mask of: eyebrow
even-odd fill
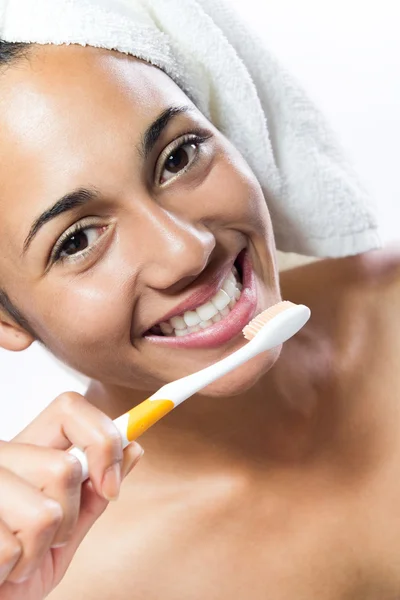
[[[45,211],[34,221],[24,242],[22,256],[25,255],[35,236],[44,225],[65,212],[70,211],[91,201],[99,197],[99,192],[94,188],[80,188],[65,195],[60,199],[50,208]],[[143,160],[147,160],[149,156],[161,135],[171,121],[178,116],[193,110],[190,106],[170,106],[162,112],[150,126],[145,131],[139,144],[139,153]]]
[[[67,211],[73,210],[75,207],[81,206],[98,197],[98,191],[94,189],[80,188],[65,195],[60,199],[50,208],[43,212],[34,222],[31,227],[28,235],[25,240],[23,247],[22,256],[26,253],[32,241],[40,229],[47,223],[56,217]]]
[[[184,114],[193,110],[190,106],[170,106],[162,112],[152,124],[148,127],[143,136],[139,149],[140,154],[145,161],[146,161],[162,133],[171,121],[176,117],[182,114]]]

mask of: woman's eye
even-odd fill
[[[104,231],[106,227],[91,226],[77,231],[70,235],[68,237],[59,247],[56,252],[55,260],[65,259],[85,251],[95,244]]]
[[[161,175],[160,183],[163,183],[171,179],[181,171],[187,168],[194,160],[198,151],[198,143],[191,141],[182,145],[172,152],[164,162],[164,168]]]

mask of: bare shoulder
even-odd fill
[[[308,297],[311,303],[316,296],[321,297],[327,296],[333,297],[337,294],[342,294],[344,290],[349,293],[368,292],[379,292],[390,295],[400,293],[400,242],[385,248],[371,251],[349,257],[332,259],[323,259],[310,263],[301,265],[282,272],[280,276],[282,296],[288,298],[292,297],[296,303],[296,296]]]
[[[400,282],[400,242],[381,249],[367,252],[348,259],[350,267],[354,269],[359,277],[364,280],[366,284],[376,284],[384,287],[399,284]]]
[[[400,244],[362,254],[354,258],[349,273],[353,276],[358,292],[359,299],[369,306],[369,312],[376,320],[385,326],[393,327],[393,331],[399,332],[400,326]]]
[[[345,361],[349,361],[349,356],[358,356],[357,360],[365,361],[368,350],[374,351],[378,345],[385,350],[385,356],[397,356],[400,350],[400,243],[383,249],[371,251],[354,256],[335,259],[324,259],[283,272],[280,278],[282,298],[300,304],[304,304],[310,307],[312,315],[312,325],[318,334],[327,336],[336,346],[339,354]]]

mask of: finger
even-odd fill
[[[0,518],[0,586],[4,583],[16,564],[19,560],[22,552],[22,548],[20,542],[13,534],[4,522]]]
[[[122,478],[123,479],[127,476],[138,463],[143,456],[144,452],[143,448],[136,442],[131,442],[124,450],[124,456],[121,470]]]
[[[7,577],[7,581],[16,583],[22,579],[30,576],[40,565],[54,538],[63,518],[62,508],[58,503],[47,497],[36,488],[13,473],[0,467],[0,476],[2,488],[2,494],[0,498],[0,518],[20,543],[22,551],[19,559],[10,573]]]
[[[55,572],[58,573],[61,579],[69,565],[79,546],[91,528],[100,516],[102,515],[108,504],[107,500],[97,494],[91,481],[88,480],[82,484],[81,503],[81,508],[77,524],[67,545],[61,548],[52,550],[55,568]]]
[[[0,466],[14,472],[17,476],[26,481],[60,504],[64,517],[52,543],[53,547],[65,544],[69,539],[78,519],[80,507],[81,481],[81,465],[75,457],[63,451],[38,447],[33,445],[14,443],[0,443]]]
[[[63,565],[57,564],[57,571],[62,572],[66,569],[77,549],[93,525],[103,512],[108,504],[104,499],[97,495],[90,481],[86,481],[82,486],[81,503],[81,509],[78,522],[68,544],[64,548],[55,550],[53,552],[56,561],[62,561]],[[136,442],[133,442],[124,449],[124,460],[122,469],[123,473],[123,477],[126,477],[138,463],[144,452],[143,448]]]
[[[118,496],[121,480],[121,465],[123,457],[122,440],[117,428],[111,419],[91,404],[80,394],[70,392],[60,396],[48,407],[25,429],[12,441],[20,443],[30,443],[64,450],[74,445],[85,451],[88,460],[89,476],[93,483],[97,493],[110,500],[115,500]]]

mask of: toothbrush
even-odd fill
[[[124,448],[139,437],[149,428],[187,399],[208,385],[236,368],[262,352],[269,350],[285,342],[299,331],[309,319],[311,312],[309,308],[303,305],[297,305],[289,301],[283,301],[269,308],[253,319],[243,330],[244,337],[249,341],[246,345],[220,361],[197,372],[165,385],[150,397],[123,415],[113,420],[122,438]],[[85,453],[76,446],[68,451],[81,461],[82,469],[82,482],[88,478],[88,465]]]

